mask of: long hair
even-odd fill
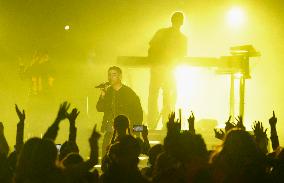
[[[265,156],[258,148],[252,136],[247,132],[243,130],[239,129],[232,129],[226,136],[222,147],[220,151],[213,157],[212,164],[215,170],[223,175],[225,182],[231,180],[232,182],[237,181],[246,181],[255,180],[256,178],[261,179],[265,174]]]
[[[30,138],[24,145],[19,156],[19,158],[17,164],[15,178],[15,182],[18,183],[24,182],[27,180],[41,180],[46,178],[46,176],[51,174],[56,169],[57,151],[55,144],[50,140],[37,138]]]

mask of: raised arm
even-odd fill
[[[43,138],[47,138],[53,140],[54,142],[56,138],[58,133],[59,128],[59,124],[62,120],[66,119],[68,114],[67,113],[68,110],[70,106],[70,103],[66,102],[65,102],[61,104],[56,118],[52,125],[48,128],[43,137]]]
[[[246,129],[243,123],[243,117],[241,116],[237,116],[239,117],[235,118],[237,122],[236,127],[242,129],[240,130],[244,130],[245,132]]]
[[[195,134],[195,117],[193,112],[191,112],[191,114],[189,118],[188,119],[189,131],[191,134]]]
[[[237,127],[236,126],[236,124],[232,122],[231,121],[231,117],[233,116],[229,116],[228,120],[227,121],[226,123],[225,121],[225,131],[226,133],[233,128]]]
[[[97,164],[98,162],[98,156],[99,150],[98,141],[101,135],[98,133],[96,129],[97,125],[95,125],[93,129],[92,133],[89,139],[90,149],[90,158],[87,162],[91,164],[91,166],[93,166]]]
[[[255,121],[253,126],[252,129],[253,129],[256,142],[256,143],[262,152],[266,154],[268,151],[267,147],[268,143],[268,140],[266,132],[267,132],[267,129],[264,128],[262,124],[263,123],[259,121]]]
[[[9,146],[6,140],[4,133],[4,126],[2,122],[0,122],[0,153],[6,156],[8,155],[9,151]]]
[[[181,123],[180,120],[175,120],[175,114],[173,111],[169,116],[167,124],[167,134],[165,138],[164,139],[164,147],[166,151],[171,151],[172,148],[176,146],[175,145],[177,141],[180,134],[181,127]]]
[[[271,139],[272,146],[273,150],[276,150],[279,146],[279,141],[276,127],[277,121],[277,119],[275,115],[275,113],[273,110],[273,115],[269,120],[270,127],[271,133],[270,139]]]
[[[148,130],[147,126],[144,125],[143,128],[143,130],[141,134],[142,134],[143,142],[141,149],[141,153],[144,154],[148,155],[149,150],[150,148],[150,144],[148,138]]]
[[[67,117],[69,121],[70,124],[69,129],[69,137],[68,141],[74,143],[76,143],[77,129],[75,124],[76,122],[76,120],[80,112],[79,112],[77,108],[74,108],[71,113],[68,114]]]
[[[78,165],[71,168],[67,168],[65,171],[67,179],[68,179],[71,181],[75,180],[74,179],[83,175],[89,170],[95,166],[98,162],[98,156],[99,150],[98,141],[101,135],[97,132],[96,128],[96,124],[93,129],[92,133],[89,139],[90,151],[90,155],[89,159],[82,163],[78,164]]]
[[[175,119],[175,112],[171,112],[173,113],[170,113],[168,117],[167,128],[167,136],[172,135],[180,134],[181,126],[181,125],[180,121],[176,120]]]
[[[15,105],[15,108],[19,121],[17,125],[16,142],[15,148],[16,150],[17,155],[20,151],[24,143],[23,140],[24,142],[24,131],[25,119],[26,115],[25,117],[25,112],[24,110],[21,112],[18,107],[19,106]]]

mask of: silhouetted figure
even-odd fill
[[[0,182],[3,183],[11,183],[12,181],[13,172],[7,157],[9,151],[9,147],[4,134],[4,127],[2,122],[0,122]]]
[[[105,132],[104,137],[102,151],[102,155],[104,155],[107,146],[110,142],[113,132],[112,125],[113,127],[113,121],[115,117],[121,114],[127,116],[130,121],[130,128],[132,128],[133,124],[142,124],[143,118],[143,113],[139,98],[133,90],[122,83],[122,72],[119,67],[113,66],[108,69],[108,80],[111,86],[106,86],[102,91],[96,107],[99,112],[104,112],[102,124],[102,129],[101,127],[102,132]]]
[[[76,122],[77,117],[79,114],[80,113],[77,108],[74,108],[71,113],[68,113],[67,117],[69,121],[69,136],[68,141],[65,141],[62,145],[60,149],[59,155],[59,159],[60,161],[66,157],[69,153],[79,153],[79,148],[76,142],[77,135],[77,131]]]
[[[232,129],[226,136],[221,151],[214,156],[213,155],[212,168],[213,181],[217,183],[236,182],[268,182],[268,179],[266,171],[267,166],[265,156],[257,146],[252,136],[247,132],[243,130],[237,129]]]
[[[159,90],[162,89],[163,95],[163,106],[162,113],[163,121],[167,121],[167,116],[172,109],[174,108],[176,96],[176,91],[175,80],[173,74],[173,69],[175,65],[176,60],[186,56],[187,48],[187,39],[185,35],[181,33],[180,29],[183,24],[184,17],[182,12],[175,12],[171,18],[172,26],[170,27],[161,29],[157,31],[152,39],[149,44],[148,57],[151,63],[151,74],[149,90],[148,105],[148,123],[150,123],[152,129],[156,128],[159,118],[157,100],[158,100]]]
[[[120,141],[112,145],[110,148],[108,155],[111,161],[109,168],[102,175],[100,179],[100,183],[144,183],[148,182],[147,180],[143,178],[139,170],[138,165],[139,159],[138,159],[140,152],[140,147],[138,141],[132,136],[128,135],[121,137]]]
[[[121,139],[128,135],[131,135],[131,131],[129,127],[129,121],[127,117],[123,115],[118,115],[114,120],[114,124],[113,126],[114,132],[110,143],[107,148],[107,152],[108,154],[110,146],[115,143],[120,142]],[[138,137],[136,137],[136,139],[140,147],[140,153],[143,154],[148,154],[148,152],[150,148],[150,146],[148,138],[148,131],[146,126],[144,126],[142,133],[141,131],[143,140]],[[103,172],[106,172],[109,167],[111,161],[108,155],[107,153],[102,159],[102,164],[101,168]]]
[[[121,138],[128,134],[129,135],[131,135],[131,131],[129,125],[129,120],[126,116],[122,115],[118,115],[114,120],[114,125],[113,127],[114,131],[111,143],[112,144],[116,142],[120,141]],[[136,140],[138,140],[139,143],[141,148],[141,153],[144,154],[148,154],[148,152],[150,148],[150,146],[148,138],[148,131],[147,126],[143,126],[143,131],[141,132],[142,136],[142,140],[139,135],[137,135]]]
[[[163,152],[163,146],[161,144],[157,144],[157,145],[152,146],[148,153],[149,158],[148,161],[148,166],[142,169],[141,172],[144,177],[149,180],[152,180],[153,173],[153,169],[157,158],[159,154]]]
[[[53,141],[55,141],[59,128],[60,122],[68,117],[68,108],[70,107],[70,103],[65,102],[61,104],[56,118],[52,125],[48,129],[44,135],[43,139],[37,138],[32,138],[27,141],[23,146],[19,155],[16,169],[15,174],[15,183],[47,183],[54,182],[52,183],[73,182],[78,180],[86,175],[91,168],[98,163],[98,141],[100,134],[96,130],[96,124],[91,135],[89,139],[90,151],[89,159],[85,161],[77,161],[77,163],[73,163],[73,166],[66,166],[63,170],[63,168],[59,166],[58,159],[58,152],[56,147]]]
[[[114,120],[113,127],[114,131],[111,143],[112,144],[119,141],[120,139],[121,138],[127,135],[128,132],[128,135],[131,135],[131,133],[129,125],[129,120],[126,116],[122,115],[118,115]]]
[[[84,162],[83,158],[77,153],[71,153],[67,155],[63,161],[63,164],[65,168],[70,169],[77,166],[78,165]],[[90,172],[89,171],[82,175],[83,176],[78,177],[74,180],[71,182],[76,183],[95,183],[99,182],[99,174],[97,170],[95,169],[94,171]]]
[[[57,150],[54,144],[51,140],[47,140],[38,138],[30,138],[24,145],[18,160],[18,164],[16,169],[15,180],[16,183],[35,182],[63,182],[64,180],[60,169],[56,166],[57,154]]]

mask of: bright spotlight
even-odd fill
[[[70,28],[69,24],[68,26],[67,24],[64,28],[65,30],[69,30]]]
[[[241,73],[235,73],[234,75],[236,79],[238,79],[242,78],[243,74]]]
[[[227,15],[227,22],[229,25],[229,26],[233,27],[237,27],[243,24],[245,19],[245,15],[242,9],[237,7],[235,7],[230,10],[229,11]]]

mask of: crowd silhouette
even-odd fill
[[[167,133],[162,144],[158,144],[150,147],[148,136],[148,129],[145,127],[141,135],[135,136],[130,128],[130,122],[127,116],[120,115],[115,118],[113,127],[114,131],[111,141],[101,162],[101,169],[95,168],[95,165],[99,164],[99,141],[100,135],[95,124],[89,139],[90,154],[88,158],[81,157],[76,140],[77,133],[76,120],[80,112],[77,108],[70,109],[70,103],[65,102],[60,105],[56,118],[41,138],[33,137],[24,141],[24,131],[26,116],[25,111],[14,105],[19,120],[17,127],[16,143],[12,152],[7,142],[4,133],[4,126],[0,121],[0,183],[7,183],[80,183],[145,183],[149,182],[158,183],[195,183],[260,182],[284,182],[284,152],[279,143],[277,132],[277,118],[274,112],[269,120],[270,128],[270,138],[273,151],[268,151],[269,140],[267,131],[259,121],[255,121],[252,128],[254,133],[246,131],[241,115],[236,118],[236,123],[231,122],[232,118],[228,119],[224,130],[214,129],[216,138],[223,141],[216,150],[209,151],[203,138],[195,129],[195,117],[192,112],[188,119],[189,130],[181,130],[181,123],[174,113],[169,114],[167,125]],[[70,125],[69,132],[69,138],[64,142],[58,151],[55,142],[59,129],[60,121],[68,119]],[[138,168],[140,154],[149,156],[147,168]]]

